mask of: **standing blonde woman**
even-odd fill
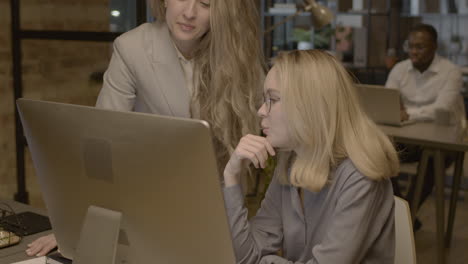
[[[261,100],[261,88],[264,77],[263,59],[260,44],[259,21],[257,9],[253,0],[156,0],[152,2],[156,22],[144,24],[118,38],[114,44],[114,53],[104,79],[104,84],[99,96],[96,106],[101,108],[152,113],[207,120],[211,125],[217,146],[217,153],[220,160],[227,159],[241,137],[246,134],[256,132],[258,127],[255,115],[256,107]]]
[[[351,78],[337,60],[325,52],[311,50],[282,53],[275,59],[273,67],[267,75],[264,87],[265,102],[258,111],[266,138],[252,135],[243,136],[231,157],[224,171],[225,183],[224,195],[238,263],[286,264],[295,263],[394,263],[394,201],[392,188],[389,178],[398,172],[398,160],[396,152],[391,142],[366,115],[361,107]],[[269,155],[278,155],[278,166],[257,215],[248,221],[238,177],[243,166],[252,163],[256,167],[264,167]]]
[[[240,138],[249,133],[257,133],[259,128],[255,111],[261,100],[261,87],[264,77],[263,57],[260,45],[259,20],[255,0],[153,0],[152,7],[157,21],[153,23],[146,23],[124,34],[115,40],[112,58],[104,77],[104,83],[95,106],[102,108],[125,111],[134,111],[181,117],[203,119],[209,122],[212,128],[219,166],[223,168]],[[56,246],[55,236],[50,235],[40,238],[29,245],[26,254],[40,256],[45,254]]]

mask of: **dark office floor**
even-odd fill
[[[450,248],[446,249],[448,264],[452,263],[457,264],[468,263],[468,255],[466,251],[468,248],[468,164],[468,158],[465,154],[464,167],[464,176],[462,180],[462,187],[464,189],[460,191],[455,220],[452,240]],[[426,264],[437,263],[436,252],[436,214],[434,192],[427,200],[420,209],[418,213],[418,217],[423,224],[422,228],[415,233],[416,248],[417,254],[417,262]],[[402,164],[401,171],[411,173],[416,173],[417,162],[412,164]],[[445,213],[448,214],[450,188],[446,188]],[[447,169],[446,174],[453,175],[453,163],[451,167]],[[446,179],[446,186],[450,186],[451,178],[449,175]],[[400,181],[400,186],[405,187],[405,181]]]
[[[418,263],[422,263],[427,264],[436,263],[436,241],[435,204],[433,195],[423,205],[418,215],[419,219],[423,222],[423,226],[415,235],[417,258]],[[447,254],[447,263],[454,264],[463,264],[468,263],[468,195],[467,191],[462,191],[460,194],[460,199],[457,205],[457,208],[451,247],[446,250]],[[447,214],[448,208],[448,201],[447,198],[445,208]]]

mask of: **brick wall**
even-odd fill
[[[22,45],[23,97],[28,98],[87,105],[94,105],[101,84],[91,81],[90,77],[93,72],[100,72],[106,69],[111,53],[111,43],[100,42],[42,40],[23,40]],[[29,30],[59,30],[82,31],[108,31],[109,25],[109,15],[108,0],[84,0],[74,1],[52,0],[21,0],[21,28]],[[16,166],[13,94],[11,63],[10,0],[0,0],[0,198],[11,199],[16,191]],[[43,204],[41,199],[29,153],[26,153],[26,170],[27,186],[32,204],[38,206]]]
[[[15,186],[15,176],[16,171],[14,145],[14,128],[13,105],[12,76],[11,78],[11,61],[10,14],[9,10],[10,8],[8,0],[0,0],[0,194],[1,198],[12,198],[12,192],[11,187]]]

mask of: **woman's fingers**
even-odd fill
[[[38,256],[43,256],[47,255],[50,251],[56,247],[55,243],[53,243],[49,242],[48,244],[44,245],[44,246],[41,251],[40,250],[38,254],[35,255]]]
[[[255,168],[259,168],[261,165],[261,161],[255,153],[247,149],[244,149],[243,156],[245,158],[249,159],[253,164]]]
[[[273,147],[268,140],[264,137],[249,134],[244,137],[248,137],[252,142],[255,142],[259,144],[266,149],[266,150],[269,154],[269,155],[273,156],[276,154],[274,149]]]
[[[264,138],[259,136],[251,135],[247,135],[242,138],[238,146],[239,154],[252,161],[252,162],[256,168],[260,167],[265,169],[267,158],[268,160],[268,154],[275,155],[274,149],[268,141]]]
[[[266,162],[268,158],[268,154],[275,155],[275,151],[269,142],[264,138],[259,136],[251,135],[247,135],[242,138],[234,151],[225,167],[224,172],[225,186],[229,186],[233,185],[238,184],[239,180],[238,177],[243,168],[247,166],[252,163],[255,168],[266,168]]]
[[[244,155],[248,157],[254,164],[255,167],[258,168],[260,167],[264,169],[267,158],[268,160],[268,155],[265,149],[259,147],[255,145],[244,145],[243,148],[245,154]]]
[[[57,246],[56,240],[54,234],[49,234],[51,235],[44,236],[37,239],[28,245],[28,249],[26,250],[26,254],[30,256],[44,256]]]
[[[26,254],[30,256],[34,256],[41,250],[42,246],[42,241],[41,243],[42,237],[29,244],[27,250],[26,249]]]

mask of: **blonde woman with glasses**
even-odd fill
[[[181,117],[202,119],[209,122],[213,133],[219,167],[223,169],[241,136],[259,132],[258,119],[255,114],[256,109],[261,101],[261,88],[264,78],[264,69],[258,24],[259,20],[256,2],[251,0],[151,0],[156,22],[144,24],[124,34],[115,40],[112,58],[104,77],[104,83],[96,103],[97,107],[115,110],[143,112]],[[58,245],[53,234],[39,239],[29,245],[26,254],[31,255],[42,256]]]
[[[224,191],[225,201],[238,263],[286,264],[293,263],[394,263],[394,201],[392,187],[389,178],[398,173],[398,158],[392,143],[365,114],[360,104],[351,78],[341,64],[329,54],[316,50],[284,52],[276,58],[264,84],[264,103],[258,111],[261,120],[261,126],[266,137],[247,135],[241,139],[224,170],[225,186]],[[239,175],[245,165],[250,164],[263,169],[269,156],[278,156],[278,164],[260,209],[249,222],[239,182]]]

